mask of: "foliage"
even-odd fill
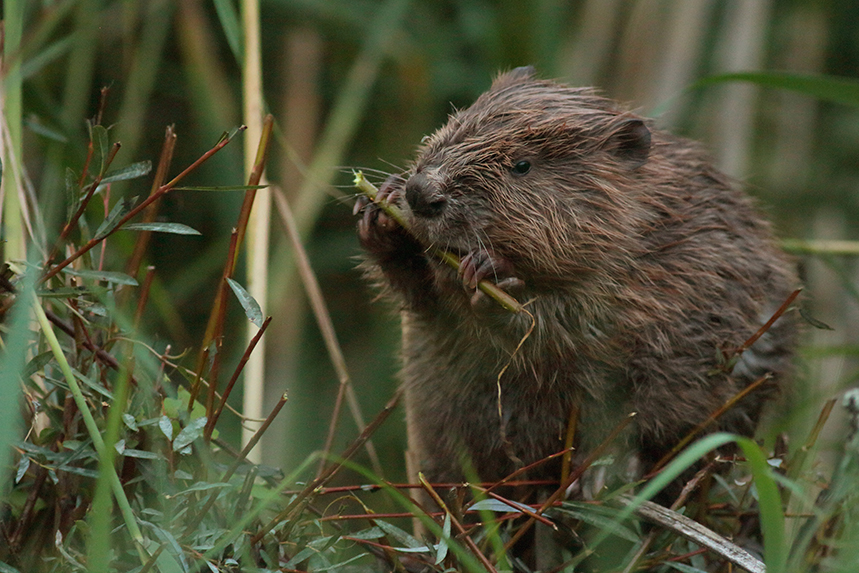
[[[626,2],[627,9],[599,15],[618,2],[537,2],[526,11],[516,3],[466,0],[444,2],[268,0],[262,4],[266,107],[278,117],[269,172],[294,207],[292,244],[275,249],[272,301],[254,301],[244,287],[241,235],[259,180],[243,182],[237,130],[220,137],[225,128],[240,122],[239,90],[245,46],[240,12],[231,0],[201,1],[4,1],[3,259],[9,263],[0,272],[0,513],[0,571],[411,570],[500,570],[526,566],[504,551],[533,529],[559,529],[573,550],[562,558],[582,569],[701,571],[726,566],[718,551],[681,535],[684,515],[716,532],[715,544],[730,553],[734,542],[758,548],[768,571],[856,571],[859,401],[854,392],[830,398],[856,381],[850,365],[858,344],[846,335],[835,342],[811,333],[800,370],[810,389],[774,425],[790,439],[767,438],[763,445],[715,434],[691,445],[639,490],[612,486],[595,502],[516,503],[492,483],[460,488],[447,497],[440,484],[390,485],[401,475],[402,428],[391,401],[396,327],[387,315],[372,310],[353,270],[356,247],[346,202],[354,193],[339,165],[400,169],[421,135],[439,125],[452,104],[467,105],[499,69],[533,62],[544,74],[599,84],[611,95],[666,112],[661,121],[709,142],[719,158],[733,149],[719,141],[719,104],[737,80],[766,87],[758,115],[745,116],[751,178],[782,229],[801,238],[785,245],[804,258],[812,293],[806,304],[845,333],[858,296],[853,268],[856,242],[820,242],[821,227],[838,239],[855,239],[856,179],[855,80],[821,75],[857,75],[857,6],[781,0],[761,31],[770,68],[792,68],[791,53],[808,54],[815,45],[791,35],[797,23],[820,22],[831,38],[816,63],[793,73],[734,73],[693,81],[716,71],[720,43],[731,41],[730,8],[711,3],[700,57],[670,90],[633,91],[666,78],[653,71],[685,49],[653,51],[673,37],[668,22],[681,22],[681,3]],[[231,397],[250,349],[242,333],[249,320],[275,340],[273,380],[289,381],[289,415],[276,417],[287,401],[282,387],[273,389],[268,421],[257,433],[267,445],[267,466],[251,462],[235,445],[244,420]],[[320,327],[301,319],[307,311],[292,271],[303,261],[320,275],[312,295]],[[429,517],[403,494],[417,487],[446,503]],[[294,68],[304,58],[318,62],[303,93]],[[340,401],[348,401],[359,430],[338,422]],[[675,513],[654,514],[644,500],[655,495]],[[423,521],[428,537],[408,533],[412,515]],[[360,422],[360,404],[379,414],[369,425]],[[696,489],[664,488],[677,476]],[[188,166],[171,180],[171,164]],[[328,347],[333,366],[318,358]],[[339,458],[329,452],[349,442]]]

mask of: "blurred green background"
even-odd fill
[[[377,302],[357,272],[350,169],[395,172],[405,167],[422,136],[441,126],[452,109],[471,103],[499,71],[528,63],[542,75],[577,85],[592,85],[647,115],[658,113],[658,125],[705,142],[723,170],[743,181],[774,220],[780,236],[811,239],[856,239],[859,203],[859,110],[790,93],[734,83],[685,92],[698,78],[730,71],[776,70],[859,78],[859,3],[849,0],[599,0],[489,1],[262,0],[261,6],[264,100],[277,121],[276,144],[269,159],[268,179],[290,197],[333,320],[366,419],[373,418],[395,388],[399,331],[395,310]],[[213,145],[222,132],[242,123],[239,9],[233,0],[33,0],[26,2],[22,50],[17,56],[23,72],[24,160],[40,204],[56,208],[47,222],[48,236],[58,233],[66,168],[80,172],[88,139],[84,120],[96,112],[101,87],[110,87],[103,122],[123,145],[114,167],[145,159],[157,162],[166,126],[175,123],[178,139],[173,175]],[[271,224],[270,294],[266,312],[275,318],[267,336],[266,413],[285,390],[291,400],[261,444],[264,464],[289,467],[323,445],[339,384],[299,282],[292,273],[291,249],[278,222]],[[202,237],[154,236],[148,258],[158,271],[146,330],[160,352],[169,341],[173,353],[199,346],[242,194],[183,191],[169,194],[161,207],[161,219],[187,224],[204,233]],[[801,378],[798,420],[816,416],[821,399],[856,382],[858,318],[855,261],[831,256],[799,260],[807,288],[807,310],[835,330],[808,332]],[[402,480],[405,427],[399,412],[373,437],[389,479]],[[191,178],[194,185],[237,185],[243,181],[241,144],[230,146]],[[232,302],[227,364],[234,365],[244,346],[245,317]],[[121,270],[132,245],[131,233],[111,238],[106,268]],[[358,433],[345,408],[333,450],[340,451]],[[148,194],[148,183],[136,181],[112,188],[112,196]],[[223,418],[220,430],[234,443],[239,442],[237,418]],[[99,222],[103,207],[92,202],[89,218]],[[235,393],[232,405],[241,409],[241,394]]]

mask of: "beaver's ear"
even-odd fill
[[[607,139],[603,147],[634,169],[644,164],[648,159],[651,147],[651,132],[642,120],[637,118],[627,118],[617,124]]]
[[[534,79],[536,72],[535,68],[532,66],[525,66],[515,68],[496,77],[492,84],[491,89],[495,90],[519,83]]]

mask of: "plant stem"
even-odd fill
[[[149,557],[144,548],[145,540],[139,528],[127,497],[113,465],[105,463],[108,458],[101,432],[94,419],[85,398],[66,358],[55,334],[52,329],[44,310],[34,292],[30,292],[31,302],[42,331],[68,385],[100,460],[104,466],[116,501],[128,530],[134,542],[141,560],[141,564],[145,565]]]
[[[364,193],[390,217],[406,230],[411,232],[409,223],[402,212],[398,207],[387,202],[377,201],[376,198],[378,191],[364,176],[359,170],[355,175],[353,183],[360,191]],[[518,313],[524,309],[523,305],[494,284],[483,279],[478,283],[478,288],[511,312]],[[458,271],[460,267],[460,260],[458,256],[442,249],[431,249],[432,254],[449,266]]]

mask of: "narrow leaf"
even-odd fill
[[[61,143],[67,143],[67,139],[64,134],[55,129],[45,125],[41,122],[37,116],[31,114],[23,120],[24,126],[26,127],[31,131],[48,139]]]
[[[203,416],[191,422],[178,434],[173,442],[173,451],[181,451],[202,435],[205,426],[207,421],[207,417]]]
[[[242,38],[242,32],[239,22],[239,18],[233,2],[229,0],[214,0],[214,4],[220,23],[229,46],[238,64],[243,61]]]
[[[29,468],[30,464],[30,456],[23,455],[20,460],[18,466],[16,474],[15,484],[18,484],[24,476]]]
[[[263,322],[263,318],[261,308],[255,299],[236,281],[228,277],[226,280],[236,295],[246,314],[250,321],[261,329]]]
[[[168,495],[167,498],[170,499],[193,492],[200,491],[206,491],[214,489],[221,489],[231,487],[231,484],[223,482],[212,483],[204,482],[199,482],[181,491],[171,495]]]
[[[166,416],[162,416],[158,423],[159,427],[164,434],[168,440],[172,440],[173,436],[173,425],[171,420]]]
[[[62,271],[69,275],[117,284],[133,286],[138,286],[138,282],[132,277],[124,273],[116,272],[93,270],[75,270],[67,267]]]
[[[414,537],[403,530],[387,522],[379,520],[375,523],[389,536],[400,542],[408,548],[426,550],[427,546],[419,541]]]
[[[69,220],[78,208],[80,202],[78,182],[78,178],[71,168],[67,168],[65,171],[65,193],[67,205],[67,214],[66,219]]]
[[[50,350],[37,355],[30,360],[21,374],[21,377],[26,380],[28,378],[32,375],[42,370],[45,365],[51,361],[53,354]]]
[[[150,223],[133,223],[125,225],[122,230],[131,231],[144,231],[168,233],[183,235],[201,235],[200,232],[186,225],[178,223],[160,222],[152,222]]]
[[[110,234],[116,227],[120,221],[133,207],[136,201],[136,197],[131,198],[125,198],[117,202],[106,219],[102,223],[96,231],[94,239],[98,240],[103,238]]]
[[[102,185],[106,183],[129,180],[144,176],[151,172],[152,164],[150,160],[146,160],[130,164],[122,168],[108,172],[101,181]]]
[[[702,79],[692,85],[690,89],[694,89],[715,84],[729,82],[744,82],[753,83],[761,86],[782,89],[792,91],[822,100],[839,103],[859,108],[859,79],[818,75],[809,75],[778,72],[742,72],[716,75]]]
[[[123,456],[142,459],[164,459],[164,457],[157,453],[148,451],[128,448],[123,451]]]
[[[109,145],[107,129],[100,125],[93,125],[91,128],[91,139],[93,147],[93,164],[98,167],[98,173],[101,174],[105,168],[105,162],[109,152]]]
[[[73,298],[84,295],[92,295],[97,297],[105,295],[108,290],[104,287],[89,287],[81,286],[79,287],[60,287],[53,289],[41,289],[36,292],[37,296],[41,298]]]
[[[126,412],[122,414],[122,418],[124,423],[128,428],[134,432],[138,431],[139,428],[134,417],[130,414]]]

